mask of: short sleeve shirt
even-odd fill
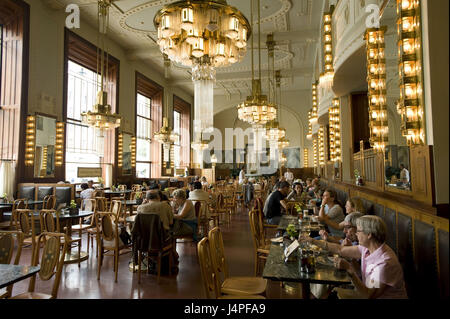
[[[394,251],[388,246],[388,245],[384,244],[371,254],[367,248],[362,246],[358,246],[359,250],[361,253],[361,268],[362,280],[366,287],[371,288],[379,288],[381,283],[382,284],[388,285],[380,299],[408,299],[406,292],[402,268]]]
[[[341,223],[345,218],[341,207],[337,204],[336,204],[330,209],[327,204],[326,206],[325,204],[325,213],[328,217],[331,220],[337,224]],[[329,226],[328,227],[332,236],[341,237],[343,236],[343,232],[341,230],[333,228]]]
[[[266,218],[272,218],[276,216],[281,216],[281,206],[280,201],[284,199],[285,197],[281,192],[277,190],[272,194],[268,200],[267,214]]]

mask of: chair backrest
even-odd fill
[[[14,265],[18,265],[20,260],[23,243],[24,237],[23,233],[20,231],[0,231],[0,264],[10,264],[13,256],[15,244],[15,239],[17,242],[17,248],[16,255],[14,261]]]
[[[217,197],[216,207],[219,209],[222,209],[223,208],[225,203],[224,201],[224,197],[222,193],[219,193]]]
[[[206,237],[199,242],[197,246],[198,250],[198,255],[202,278],[203,284],[205,291],[207,299],[217,299],[221,295],[220,288],[217,278],[217,274],[215,273],[212,259],[210,251],[210,247],[208,238]]]
[[[44,232],[39,235],[35,248],[32,266],[36,266],[40,264],[39,278],[43,281],[49,281],[54,275],[55,277],[51,293],[52,299],[56,299],[58,293],[62,270],[64,263],[65,256],[67,251],[69,239],[64,233],[54,233]],[[36,275],[34,275],[30,281],[28,292],[35,292]],[[42,255],[39,263],[40,249],[42,245],[43,247]],[[64,243],[63,248],[61,251],[61,238],[64,238]]]
[[[224,250],[223,239],[221,231],[219,227],[215,227],[209,232],[208,237],[210,246],[212,261],[213,259],[213,266],[215,271],[218,275],[218,279],[220,279],[219,275],[222,273],[224,275],[224,279],[228,278],[228,265],[225,258]]]
[[[98,198],[96,197],[104,198],[104,191],[102,190],[95,190],[92,195],[93,198]]]
[[[35,235],[35,229],[34,216],[33,211],[32,211],[28,209],[17,209],[16,212],[18,220],[20,231],[22,231],[24,235],[24,238],[28,238],[31,237],[34,243]]]
[[[137,184],[133,184],[135,185],[132,185],[132,190],[133,192],[137,192],[142,190],[142,185]]]
[[[43,209],[39,212],[41,232],[48,232],[55,233],[55,232],[59,233],[60,231],[59,214],[56,210],[50,209]]]
[[[122,211],[122,202],[119,200],[113,200],[111,203],[110,212],[118,216]]]
[[[117,217],[114,213],[108,212],[97,212],[94,217],[96,222],[97,233],[100,239],[107,241],[112,241],[114,240],[116,248],[120,247],[119,246],[118,225],[118,221]]]
[[[200,214],[201,204],[201,202],[200,201],[196,201],[194,205],[195,213],[196,217],[198,218]]]
[[[107,206],[107,199],[104,197],[95,197],[96,203],[96,208],[98,212],[106,212],[108,211]]]
[[[87,199],[83,200],[81,205],[82,209],[82,210],[86,211],[90,211],[95,212],[96,210],[97,205],[97,201],[94,199]]]
[[[249,212],[249,216],[250,226],[254,243],[255,249],[258,249],[264,246],[264,241],[265,243],[264,237],[263,226],[258,215],[258,211],[254,210],[253,210]]]
[[[123,185],[119,185],[118,187],[119,191],[125,191],[127,188],[127,186],[122,184]]]
[[[54,195],[48,195],[44,197],[43,202],[43,209],[55,209],[56,207],[56,196]]]
[[[137,214],[132,231],[132,234],[134,246],[135,249],[146,251],[158,251],[167,246],[168,240],[168,234],[165,230],[162,223],[159,215],[155,214]]]

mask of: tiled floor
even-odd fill
[[[195,246],[193,242],[177,243],[177,250],[180,256],[179,261],[179,271],[177,275],[167,276],[161,276],[160,284],[156,284],[156,276],[143,273],[140,286],[137,281],[137,273],[132,273],[128,268],[128,262],[131,257],[131,253],[120,256],[119,265],[118,282],[114,284],[113,257],[105,257],[100,280],[97,280],[97,259],[94,252],[87,261],[81,263],[81,267],[75,264],[64,266],[59,292],[57,298],[68,299],[192,299],[205,298]],[[253,246],[247,212],[243,212],[233,215],[231,226],[225,224],[221,226],[223,233],[225,252],[229,267],[230,276],[252,276],[254,269]],[[297,293],[291,294],[282,289],[278,282],[269,282],[267,293],[267,298],[298,298]],[[52,278],[47,284],[37,280],[36,291],[50,293],[53,282]],[[29,280],[14,284],[13,295],[21,293],[27,290]],[[24,249],[20,264],[27,264],[30,260],[30,249]],[[83,250],[86,250],[86,243],[83,241]]]

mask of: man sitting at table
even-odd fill
[[[159,216],[164,228],[168,231],[173,223],[173,213],[171,207],[169,203],[164,201],[160,201],[160,196],[158,190],[151,190],[146,193],[146,198],[144,203],[138,207],[137,212],[139,214],[155,214]]]
[[[286,211],[287,207],[285,200],[288,194],[290,187],[289,183],[283,180],[278,186],[278,190],[271,194],[267,201],[267,207],[265,204],[264,213],[267,220],[268,224],[274,225],[278,225],[282,217],[281,208],[282,206]]]
[[[84,183],[80,186],[82,190],[80,193],[80,198],[82,202],[83,206],[82,205],[83,209],[87,201],[85,201],[89,199],[93,199],[93,193],[96,191],[92,188],[89,188],[88,184],[86,183]]]

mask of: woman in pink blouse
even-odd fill
[[[325,246],[331,252],[339,255],[348,259],[361,260],[361,277],[357,276],[359,272],[355,265],[340,257],[335,258],[335,265],[337,268],[347,270],[351,277],[356,290],[349,293],[342,289],[338,289],[338,295],[345,295],[347,297],[377,299],[408,299],[406,292],[402,268],[395,253],[386,243],[387,228],[383,220],[377,216],[363,216],[356,220],[359,246],[342,246],[324,242]]]

